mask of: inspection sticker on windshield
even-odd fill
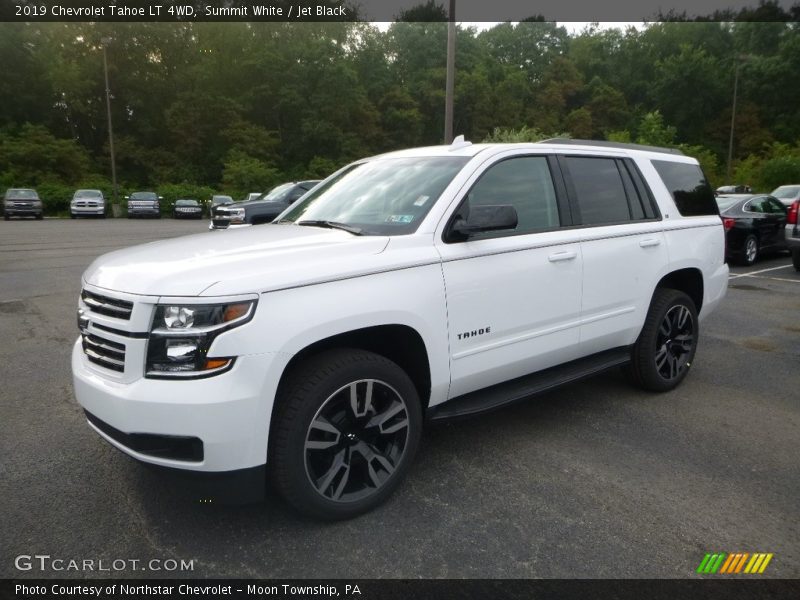
[[[429,199],[430,197],[426,195],[422,195],[418,197],[414,203],[414,206],[424,206]]]
[[[414,215],[389,215],[386,220],[387,223],[410,223],[414,220]]]

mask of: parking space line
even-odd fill
[[[734,279],[742,277],[748,277],[753,276],[757,274],[776,270],[785,269],[793,266],[790,264],[781,266],[775,267],[744,273],[729,276],[729,279]]]
[[[789,279],[785,278],[771,277],[753,276],[753,278],[770,280],[786,282],[796,283],[800,283],[800,279]]]

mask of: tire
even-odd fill
[[[6,214],[4,214],[3,217],[4,217],[4,221],[8,221],[10,220],[10,216]]]
[[[40,213],[36,215],[36,220],[43,220],[43,215],[44,214]]]
[[[71,219],[75,219],[77,218],[75,214],[71,212],[70,213],[70,217]]]
[[[800,248],[796,248],[791,250],[792,262],[794,267],[796,271],[800,272]]]
[[[338,349],[325,352],[304,361],[290,373],[278,396],[272,428],[270,467],[275,486],[288,504],[304,515],[324,520],[348,519],[371,510],[385,501],[403,480],[418,448],[422,423],[421,405],[415,386],[405,372],[393,362],[377,354],[356,349]],[[356,405],[351,404],[353,388],[356,394]],[[381,414],[385,415],[383,420],[375,421]]]
[[[642,330],[633,348],[628,371],[637,385],[646,390],[656,392],[664,392],[674,389],[687,375],[694,358],[699,334],[699,326],[696,308],[693,301],[684,293],[670,288],[657,288],[655,292]]]
[[[744,242],[743,249],[743,254],[740,262],[744,265],[749,266],[753,265],[757,261],[759,250],[759,246],[758,241],[755,235],[749,234]]]

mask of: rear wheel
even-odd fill
[[[797,249],[792,249],[791,253],[792,257],[792,261],[794,268],[798,271],[800,271],[800,248],[795,248]]]
[[[419,444],[422,419],[419,397],[413,383],[400,367],[382,356],[365,351],[342,349],[325,352],[300,364],[289,377],[278,400],[272,436],[273,440],[270,462],[277,489],[291,506],[307,515],[327,520],[338,520],[354,517],[376,507],[388,498],[405,477]]]
[[[752,234],[747,236],[744,243],[744,251],[742,259],[742,264],[749,266],[754,264],[757,260],[759,248],[757,238]]]
[[[667,288],[658,288],[655,293],[648,312],[643,329],[633,348],[629,370],[635,382],[646,390],[660,392],[668,391],[676,387],[687,375],[695,354],[699,332],[699,327],[696,308],[693,301],[685,293]]]

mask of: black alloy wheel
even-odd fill
[[[306,515],[327,520],[336,520],[350,518],[368,511],[385,501],[405,477],[418,447],[422,423],[421,406],[416,388],[406,373],[396,364],[384,357],[367,351],[352,349],[338,349],[325,352],[305,360],[293,369],[278,395],[273,423],[268,461],[277,489],[292,507]]]
[[[673,389],[682,381],[689,371],[696,351],[699,334],[699,324],[695,304],[687,294],[677,290],[666,288],[657,288],[652,299],[642,330],[632,350],[630,363],[626,369],[636,384],[649,391],[664,392]]]

